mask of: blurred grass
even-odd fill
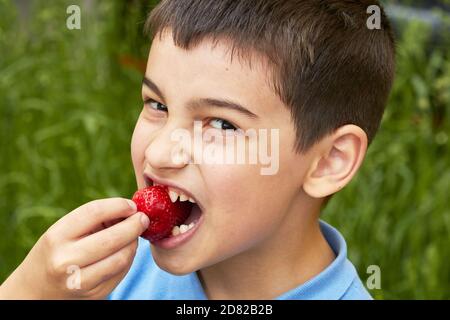
[[[116,2],[111,1],[91,2],[91,11],[84,10],[88,1],[60,1],[58,5],[34,0],[29,19],[20,19],[13,1],[0,0],[0,279],[0,283],[16,267],[39,237],[56,219],[81,204],[96,198],[132,195],[135,185],[129,150],[132,131],[141,107],[140,96],[141,74],[125,56],[145,60],[149,45],[141,34],[142,24],[149,2],[141,1]],[[450,182],[449,130],[450,90],[450,44],[434,50],[426,50],[429,32],[425,26],[414,23],[407,26],[398,44],[398,74],[391,99],[379,134],[370,148],[364,164],[356,179],[329,203],[323,217],[342,231],[348,242],[350,259],[355,263],[363,280],[367,278],[366,269],[369,265],[380,265],[382,289],[370,291],[377,298],[450,298],[450,207],[448,203]],[[70,3],[82,6],[82,30],[68,31],[65,26],[66,14],[65,9]]]
[[[30,19],[21,20],[12,1],[0,0],[0,106],[1,118],[0,235],[0,278],[1,282],[18,263],[44,230],[57,218],[83,203],[96,198],[123,195],[131,196],[135,185],[129,152],[131,134],[142,104],[140,100],[140,86],[143,76],[138,70],[120,65],[119,57],[124,54],[132,54],[144,58],[144,41],[138,41],[142,28],[142,18],[137,12],[125,11],[122,5],[109,1],[100,2],[88,12],[82,11],[81,30],[67,30],[66,25],[66,7],[71,4],[78,4],[84,8],[82,1],[60,1],[58,5],[50,5],[45,1],[33,1]],[[123,21],[124,16],[136,16]]]

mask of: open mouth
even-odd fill
[[[151,186],[155,186],[160,185],[166,187],[169,196],[172,203],[180,203],[184,207],[187,212],[184,216],[184,218],[176,222],[172,229],[170,234],[165,238],[171,238],[181,236],[185,234],[189,233],[194,230],[202,215],[203,211],[201,208],[202,206],[192,194],[186,190],[182,189],[182,188],[170,185],[171,184],[160,183],[146,175],[144,177],[146,187]]]

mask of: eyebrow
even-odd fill
[[[240,104],[236,102],[227,99],[205,98],[200,98],[189,101],[186,108],[193,110],[192,109],[210,106],[218,108],[225,108],[229,109],[234,110],[248,117],[257,120],[258,116]],[[159,96],[165,104],[165,98],[163,93],[153,81],[149,78],[145,76],[143,79],[143,84],[147,86],[151,90]]]
[[[163,94],[156,84],[151,80],[148,78],[144,76],[143,81],[143,85],[145,84],[148,88],[157,94],[163,101],[165,104],[165,98]]]

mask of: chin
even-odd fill
[[[181,276],[189,274],[198,270],[200,268],[194,263],[190,263],[189,259],[186,259],[186,257],[182,257],[162,255],[154,251],[153,257],[155,262],[159,268],[165,271],[174,275]]]

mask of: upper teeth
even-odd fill
[[[181,201],[187,201],[187,200],[192,203],[195,203],[195,200],[191,198],[184,194],[180,193],[180,194],[176,191],[169,188],[169,196],[172,202],[173,203],[177,201],[179,197],[180,202]]]

